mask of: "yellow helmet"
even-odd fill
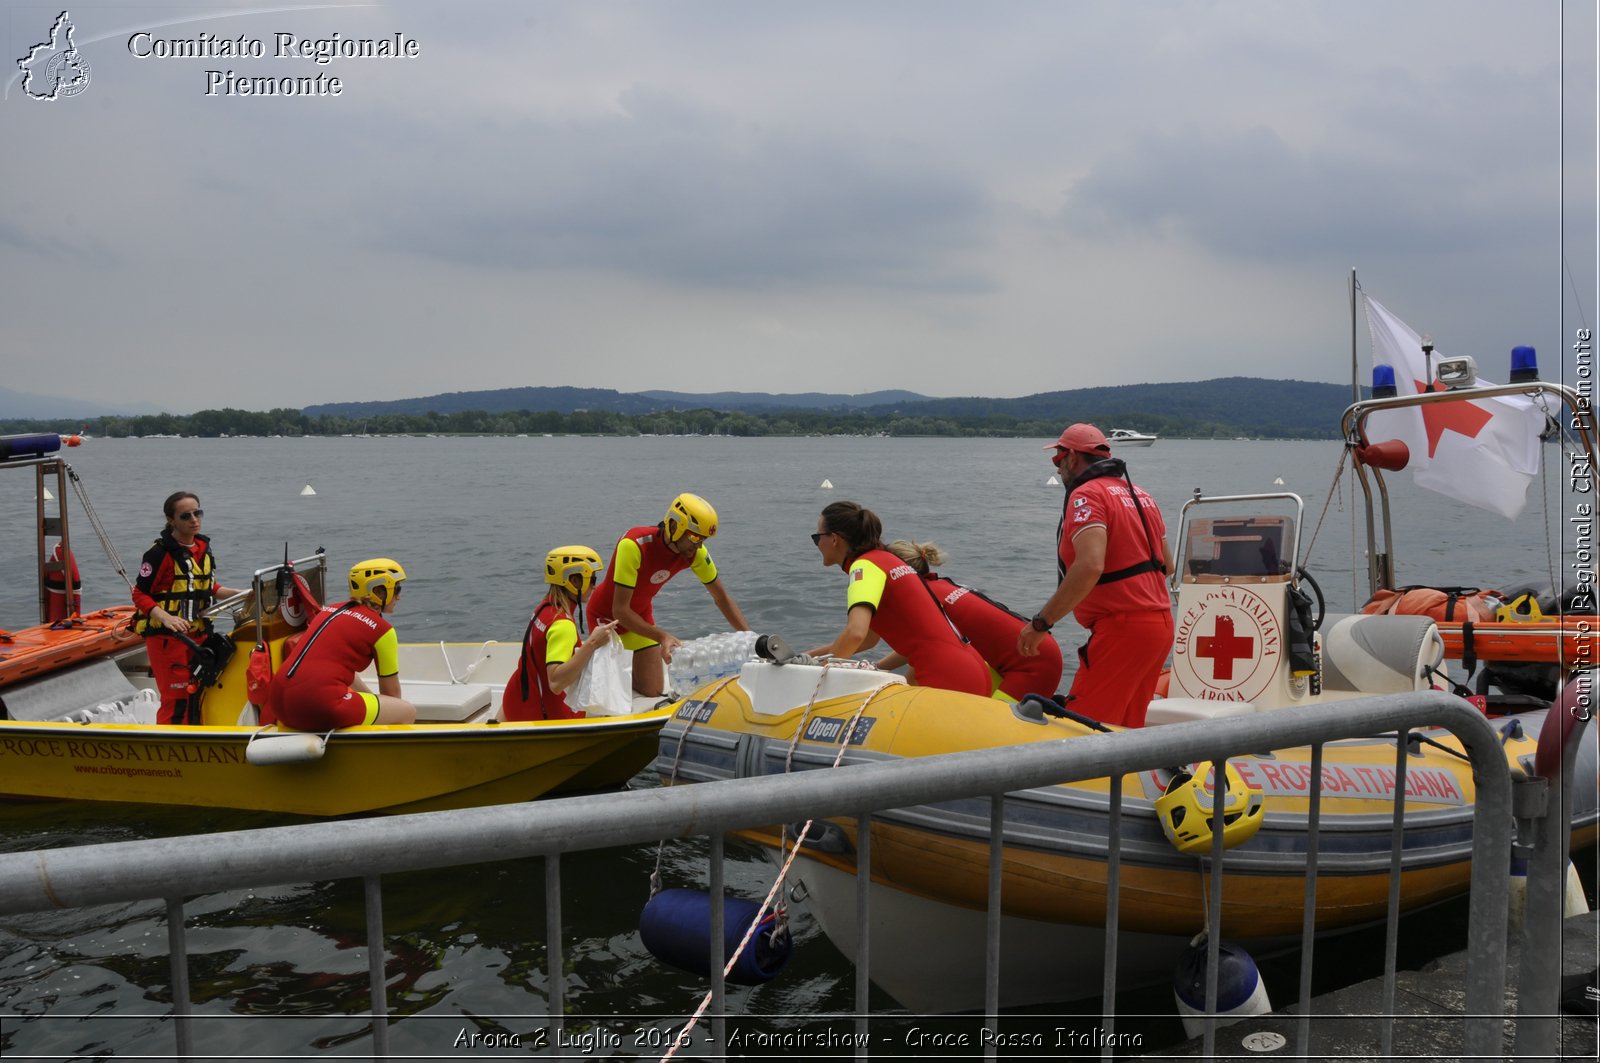
[[[581,598],[593,584],[595,575],[603,569],[604,563],[597,552],[587,546],[576,545],[557,548],[548,554],[545,563],[545,583],[573,591]]]
[[[1211,850],[1213,842],[1213,793],[1206,788],[1206,774],[1195,775],[1181,769],[1173,777],[1162,796],[1155,801],[1155,809],[1163,830],[1171,842],[1180,852],[1203,855]],[[1257,832],[1264,818],[1264,794],[1260,788],[1248,785],[1231,763],[1226,763],[1222,812],[1223,848],[1231,848],[1248,840]]]
[[[717,533],[717,513],[708,501],[697,495],[683,492],[675,498],[669,507],[664,522],[668,541],[676,541],[687,532],[695,535],[702,539],[708,539]]]
[[[350,598],[354,601],[367,603],[382,607],[398,596],[401,584],[407,577],[404,569],[397,561],[387,558],[375,558],[360,562],[352,567],[349,576]]]

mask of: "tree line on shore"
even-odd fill
[[[0,433],[57,432],[116,438],[157,436],[232,437],[383,435],[720,435],[740,437],[834,435],[993,437],[1053,437],[1063,427],[1060,418],[1019,417],[998,412],[964,415],[868,413],[798,409],[757,413],[704,408],[629,414],[606,411],[542,411],[382,414],[360,417],[326,414],[310,415],[288,407],[259,412],[227,408],[192,413],[100,417],[84,419],[0,419]],[[1196,438],[1231,438],[1242,434],[1261,435],[1259,429],[1168,415],[1144,415],[1119,419],[1116,424],[1158,434]],[[1083,411],[1081,419],[1095,420],[1093,411]]]

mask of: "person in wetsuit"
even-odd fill
[[[567,546],[551,551],[546,557],[544,582],[550,587],[532,616],[524,636],[522,652],[516,672],[505,687],[502,702],[502,718],[507,721],[582,718],[587,714],[568,705],[565,692],[576,683],[591,655],[611,638],[616,623],[600,624],[584,638],[580,624],[583,605],[603,564],[599,554],[587,546]]]
[[[1061,682],[1063,663],[1060,647],[1053,639],[1040,642],[1038,654],[1023,657],[1018,648],[1018,636],[1029,620],[979,591],[957,583],[933,571],[946,560],[938,545],[897,539],[888,545],[888,550],[913,567],[936,596],[953,626],[976,648],[990,669],[995,696],[1015,701],[1030,693],[1052,696]],[[879,668],[896,668],[905,660],[897,653],[878,661]]]
[[[624,648],[632,652],[632,688],[638,696],[657,697],[665,691],[665,664],[682,641],[654,622],[652,599],[670,578],[685,569],[693,570],[733,630],[749,630],[749,624],[724,585],[704,543],[717,533],[718,517],[709,502],[697,495],[685,493],[676,496],[660,524],[631,528],[618,542],[604,577],[594,590],[589,609],[596,625],[615,621]]]
[[[841,502],[824,507],[812,537],[825,566],[839,568],[849,575],[846,626],[831,644],[814,650],[813,654],[847,658],[882,641],[907,660],[915,684],[961,691],[987,697],[991,690],[990,671],[978,651],[962,639],[914,568],[889,552],[881,541],[881,521],[872,511],[852,502]]]
[[[343,605],[324,607],[313,619],[271,683],[266,715],[295,730],[319,731],[373,724],[413,724],[417,708],[400,694],[397,634],[387,618],[398,604],[406,574],[400,563],[388,558],[375,558],[354,565],[349,576],[350,598]],[[374,694],[357,675],[369,665],[375,665],[379,690]]]

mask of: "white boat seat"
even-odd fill
[[[779,665],[760,660],[744,663],[739,681],[757,714],[781,715],[806,706],[815,694],[818,703],[853,694],[864,694],[892,683],[905,684],[904,677],[892,672],[846,667],[830,668],[819,691],[818,680],[823,670],[819,665],[792,664]]]
[[[1407,692],[1430,687],[1429,669],[1438,667],[1444,659],[1445,645],[1432,618],[1422,616],[1360,615],[1328,616],[1322,628],[1323,689],[1373,694]]]
[[[449,722],[462,722],[494,705],[497,688],[486,684],[462,683],[401,679],[401,696],[417,707],[418,721]]]
[[[1215,719],[1257,712],[1257,707],[1250,701],[1230,701],[1177,697],[1153,699],[1148,707],[1145,726]]]

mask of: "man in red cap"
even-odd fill
[[[1112,458],[1105,435],[1093,425],[1079,423],[1068,426],[1048,449],[1067,491],[1058,533],[1058,588],[1018,636],[1018,649],[1024,656],[1035,654],[1055,622],[1070,613],[1092,636],[1078,651],[1080,662],[1068,697],[1073,709],[1108,723],[1131,727],[1142,727],[1155,686],[1173,644],[1174,622],[1165,578],[1172,565],[1163,518],[1153,498],[1132,483],[1122,460]]]

